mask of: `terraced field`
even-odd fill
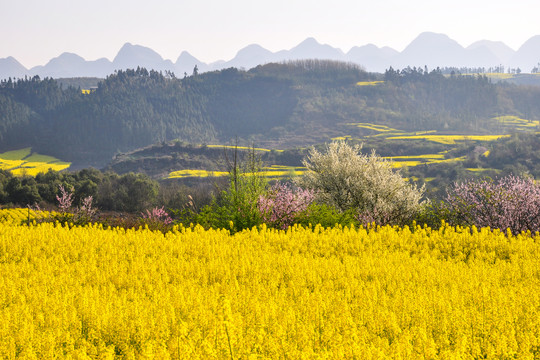
[[[204,177],[217,177],[226,176],[229,172],[218,171],[214,171],[195,169],[185,169],[171,172],[167,178],[171,179],[178,178],[183,178]]]
[[[515,130],[525,131],[532,130],[536,129],[540,127],[540,121],[536,120],[529,120],[520,118],[516,116],[505,116],[498,116],[491,119],[496,122],[503,127],[508,129]]]
[[[377,85],[382,84],[385,82],[383,81],[362,81],[355,84],[358,86],[373,86]]]
[[[207,147],[212,148],[232,149],[247,150],[252,150],[264,152],[270,152],[272,151],[271,149],[259,148],[254,148],[243,146],[220,145],[218,145],[212,144],[210,145],[206,145]],[[273,150],[274,151],[281,152],[284,150]]]
[[[493,141],[504,137],[508,137],[511,135],[407,135],[403,136],[395,136],[387,137],[388,140],[406,140],[421,139],[435,142],[445,144],[456,144],[457,141]]]
[[[39,173],[43,173],[51,169],[55,171],[59,171],[64,170],[70,167],[71,163],[62,161],[53,157],[32,152],[31,148],[26,148],[17,150],[0,153],[0,169],[4,170],[8,170],[13,174],[18,176],[25,175],[35,176]]]
[[[271,165],[273,166],[264,167],[261,174],[271,179],[276,179],[289,178],[301,175],[305,171],[305,167],[297,167],[277,165]],[[182,170],[171,172],[167,178],[169,179],[180,178],[212,177],[216,177],[227,176],[229,172],[219,171],[215,171],[192,169],[186,169]]]
[[[382,139],[389,142],[401,140],[424,141],[447,145],[446,150],[438,153],[392,156],[384,157],[384,159],[392,161],[395,168],[410,167],[427,164],[447,163],[464,161],[467,157],[447,157],[446,153],[461,142],[475,142],[480,145],[506,137],[510,137],[509,133],[516,130],[533,131],[540,127],[540,121],[524,119],[513,115],[507,115],[492,118],[492,121],[497,122],[501,125],[502,133],[494,135],[439,134],[436,130],[428,130],[412,132],[408,132],[385,125],[363,122],[342,124],[344,125],[364,130],[363,136],[355,137],[346,133],[340,136],[333,137],[332,140],[361,141],[372,139]],[[264,168],[264,175],[271,179],[280,179],[289,178],[303,174],[306,168],[277,165],[272,165]],[[168,178],[183,178],[224,176],[228,173],[217,171],[189,169],[170,172]],[[213,148],[234,149],[234,146],[220,145],[207,145]],[[491,169],[479,169],[471,168],[467,171],[476,172],[486,171]],[[254,150],[262,152],[270,152],[270,149],[254,148]],[[480,155],[485,157],[489,156],[489,149]],[[237,147],[242,150],[249,149],[248,147]],[[363,87],[368,84],[358,84]],[[273,150],[280,152],[284,150]]]
[[[367,123],[349,123],[346,125],[353,126],[360,128],[364,128],[370,130],[381,132],[403,133],[400,130],[394,129],[384,125],[375,124]]]

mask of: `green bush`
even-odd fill
[[[447,205],[442,201],[436,202],[428,202],[424,204],[418,212],[415,220],[417,224],[422,225],[426,225],[434,229],[438,229],[443,222],[448,222],[452,215],[449,210]]]
[[[220,192],[218,196],[214,198],[211,204],[203,207],[200,211],[196,212],[189,210],[183,211],[179,214],[186,223],[188,221],[199,224],[206,228],[225,228],[235,232],[250,228],[262,224],[262,218],[257,205],[260,196],[266,193],[267,183],[266,177],[262,173],[262,162],[260,156],[257,155],[253,148],[246,155],[245,159],[238,159],[238,153],[235,149],[232,160],[226,159],[229,166],[229,182],[228,187]]]
[[[351,210],[347,210],[343,212],[339,211],[334,207],[325,204],[312,203],[306,210],[297,216],[297,224],[304,226],[315,226],[319,224],[323,227],[332,227],[336,225],[348,226],[352,225],[357,226],[359,225],[355,211]]]

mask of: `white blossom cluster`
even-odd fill
[[[404,224],[411,220],[420,208],[424,187],[419,189],[416,185],[412,185],[397,172],[392,169],[392,163],[381,158],[373,152],[369,155],[360,153],[361,145],[351,146],[340,140],[328,144],[324,153],[313,148],[304,161],[304,165],[308,170],[299,181],[299,185],[306,189],[316,190],[317,201],[336,207],[340,211],[352,210],[357,212],[360,220],[365,223],[381,223]]]

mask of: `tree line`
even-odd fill
[[[80,206],[84,198],[91,196],[94,200],[94,204],[102,210],[107,211],[130,212],[138,212],[155,205],[158,200],[159,184],[145,175],[131,173],[120,175],[110,172],[102,172],[96,169],[89,168],[74,172],[56,172],[51,170],[46,173],[41,173],[34,177],[30,176],[17,177],[12,175],[9,171],[0,170],[0,204],[15,206],[33,206],[48,207],[57,204],[57,197],[61,186],[73,193],[74,205]]]

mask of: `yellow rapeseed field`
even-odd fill
[[[26,208],[18,208],[14,209],[0,209],[0,222],[7,224],[18,225],[25,221],[28,222],[39,221],[45,219],[51,218],[51,217],[59,214],[55,212],[43,211],[37,211],[32,209]]]
[[[420,227],[361,229],[346,228],[294,227],[286,231],[271,230],[264,226],[232,235],[226,230],[205,230],[200,227],[177,228],[166,234],[146,230],[105,229],[98,225],[71,228],[49,223],[27,226],[0,222],[0,359],[395,359],[536,359],[540,358],[540,237],[527,234],[514,236],[501,232],[444,226],[438,231]]]

